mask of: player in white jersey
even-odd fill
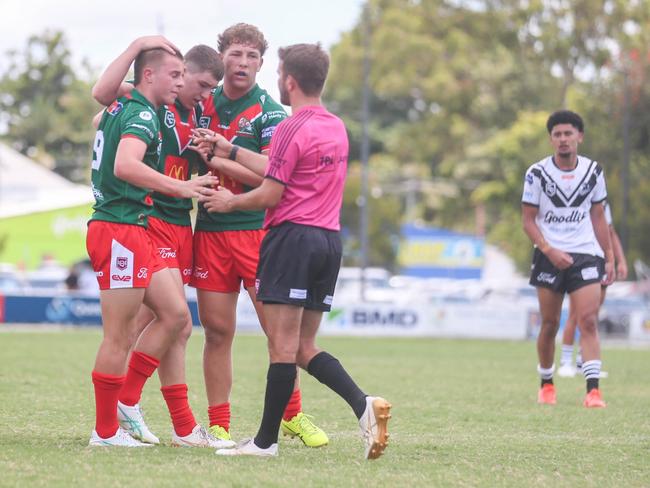
[[[574,377],[582,368],[582,354],[580,348],[576,358],[576,363],[573,362],[574,339],[576,334],[577,320],[576,314],[574,309],[570,308],[568,317],[564,327],[560,363],[560,367],[557,374],[562,377]],[[610,237],[614,253],[616,266],[614,280],[626,280],[628,272],[626,258],[619,237],[614,228],[610,205],[606,201],[603,203],[605,211],[605,217],[609,227]],[[601,285],[601,299],[600,304],[602,305],[606,296],[607,286]],[[607,373],[601,370],[600,374],[600,378],[607,378]]]
[[[522,217],[524,230],[535,246],[530,282],[537,290],[542,322],[537,342],[541,387],[538,394],[538,403],[556,404],[556,394],[553,382],[555,342],[564,295],[569,293],[570,305],[575,311],[580,329],[584,361],[583,371],[587,384],[587,394],[584,401],[585,407],[605,407],[599,387],[600,365],[600,348],[597,325],[601,283],[610,284],[614,275],[614,256],[602,203],[608,197],[602,168],[594,161],[578,155],[578,146],[583,140],[583,122],[579,115],[571,111],[563,110],[552,114],[546,122],[554,154],[532,165],[526,172],[522,202]]]

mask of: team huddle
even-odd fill
[[[330,310],[341,260],[340,215],[349,149],[344,122],[326,110],[319,99],[329,70],[329,58],[319,45],[298,44],[279,49],[278,86],[282,104],[291,106],[291,116],[255,82],[268,44],[255,26],[239,23],[219,35],[217,50],[199,44],[183,55],[163,36],[139,38],[111,63],[93,88],[93,96],[106,107],[94,120],[97,130],[93,145],[92,188],[96,201],[88,229],[87,249],[99,283],[104,333],[92,374],[95,393],[96,422],[89,445],[143,447],[159,444],[159,438],[147,427],[139,403],[145,382],[157,371],[172,423],[171,445],[187,447],[213,447],[219,455],[277,456],[279,432],[298,438],[309,448],[328,445],[328,435],[303,412],[298,370],[302,368],[340,396],[350,405],[360,424],[366,460],[380,457],[388,443],[387,427],[391,406],[383,397],[365,395],[336,358],[317,347],[315,338],[323,313]],[[569,293],[571,313],[567,333],[579,327],[583,371],[587,385],[585,407],[605,407],[599,387],[601,368],[597,318],[607,284],[627,273],[623,253],[605,208],[607,193],[602,166],[576,152],[584,131],[582,119],[571,111],[554,112],[546,124],[555,153],[531,166],[525,175],[522,208],[524,230],[535,246],[530,283],[537,288],[542,322],[537,344],[541,382],[538,403],[557,403],[553,381],[555,345],[564,295]],[[239,291],[243,287],[251,298],[268,341],[269,363],[261,424],[255,436],[235,444],[230,435],[233,342]],[[205,332],[203,363],[209,422],[207,429],[198,423],[189,404],[184,355],[193,324],[183,290],[186,284],[197,289],[199,317]],[[194,230],[190,219],[194,198],[199,202]],[[123,81],[133,63],[134,80]],[[567,345],[562,356],[571,358],[572,346]]]
[[[187,447],[214,447],[220,455],[277,456],[279,431],[300,439],[308,448],[328,445],[328,436],[303,411],[297,368],[303,369],[341,396],[352,408],[360,424],[366,460],[380,457],[387,445],[391,404],[380,397],[364,394],[336,358],[316,346],[315,338],[323,313],[330,310],[341,259],[340,214],[348,157],[348,140],[343,122],[324,108],[320,100],[330,61],[320,45],[298,44],[279,49],[278,85],[282,103],[292,107],[291,117],[255,82],[268,42],[255,26],[241,23],[228,28],[218,38],[218,50],[199,44],[182,56],[171,42],[160,36],[139,38],[111,63],[93,88],[93,96],[106,107],[94,120],[98,130],[93,145],[92,188],[96,201],[88,229],[87,249],[99,283],[104,334],[92,373],[97,419],[90,441],[91,446],[147,447],[161,442],[145,423],[139,403],[143,387],[157,369],[172,424],[171,445]],[[235,444],[230,435],[233,340],[238,296],[241,286],[249,293],[268,341],[270,362],[261,424],[255,436]],[[193,326],[183,290],[187,283],[197,289],[200,322],[205,332],[203,367],[208,406],[209,428],[199,425],[189,404],[185,372],[185,348]],[[194,232],[190,217],[193,197],[199,201]],[[123,81],[133,63],[134,80]]]

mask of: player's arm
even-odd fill
[[[215,156],[205,163],[211,168],[240,182],[250,187],[259,187],[262,183],[264,178],[242,165],[229,159],[227,159]]]
[[[123,137],[118,145],[115,161],[114,170],[115,176],[136,186],[149,189],[173,196],[184,198],[199,197],[199,188],[216,184],[219,179],[210,175],[205,175],[186,181],[179,180],[167,176],[146,165],[143,161],[147,146],[144,141],[136,137]]]
[[[614,252],[611,243],[609,226],[606,220],[603,205],[597,204],[591,205],[590,215],[595,235],[598,242],[605,255],[605,271],[607,276],[604,282],[607,285],[612,283],[615,277],[614,268]]]
[[[97,130],[101,121],[101,119],[103,115],[104,110],[102,110],[96,114],[93,118],[92,121],[92,125],[95,130]]]
[[[546,240],[536,223],[536,218],[539,207],[523,203],[522,206],[522,222],[524,231],[532,242],[551,262],[554,266],[561,270],[567,268],[573,264],[573,259],[569,254],[551,246]]]
[[[178,50],[172,43],[162,36],[145,36],[134,40],[123,53],[118,56],[106,69],[92,88],[92,94],[93,98],[103,105],[110,105],[114,100],[131,92],[133,88],[132,84],[123,82],[134,60],[141,51],[159,48],[165,49],[172,54]]]
[[[206,152],[220,158],[231,160],[239,164],[260,177],[257,184],[248,186],[258,186],[264,176],[268,162],[268,151],[264,151],[260,154],[255,152],[233,144],[222,135],[207,129],[197,129],[195,132],[197,146],[205,148]],[[247,183],[228,173],[223,172],[246,184]]]
[[[616,265],[616,279],[622,280],[626,280],[628,275],[628,269],[625,254],[619,237],[613,226],[614,225],[610,225],[610,237],[612,244]]]
[[[221,186],[217,191],[210,188],[202,188],[200,191],[201,195],[199,200],[209,212],[229,213],[238,210],[257,210],[275,207],[279,202],[284,191],[285,185],[277,181],[266,177],[260,186],[248,192],[235,195]]]

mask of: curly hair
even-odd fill
[[[268,48],[268,44],[261,31],[256,27],[250,24],[242,23],[238,23],[226,29],[223,33],[218,36],[218,47],[219,53],[223,54],[232,44],[239,43],[251,46],[259,50],[262,57]]]

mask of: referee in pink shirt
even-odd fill
[[[315,337],[324,312],[330,310],[342,255],[340,235],[340,213],[347,168],[348,142],[345,126],[340,119],[326,110],[320,98],[329,68],[329,57],[318,44],[298,44],[279,49],[278,84],[282,103],[291,106],[293,115],[279,124],[272,138],[268,164],[262,185],[249,192],[235,195],[226,189],[205,189],[199,199],[209,212],[231,212],[237,210],[267,209],[263,227],[269,231],[262,242],[257,273],[257,299],[262,301],[267,322],[268,347],[270,359],[262,421],[256,436],[242,442],[232,449],[219,449],[216,454],[234,455],[276,456],[278,452],[278,432],[283,412],[292,394],[297,364],[348,402],[358,419],[365,445],[365,459],[375,459],[382,454],[387,444],[387,426],[391,406],[384,398],[366,395],[355,383],[337,359],[316,346]]]

